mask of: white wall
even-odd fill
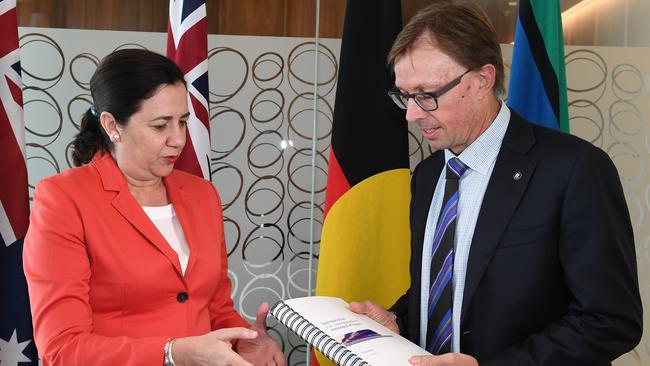
[[[648,19],[650,15],[650,0],[583,0],[572,9],[565,12],[563,20],[565,40],[567,44],[574,45],[615,46],[636,47],[650,47],[650,23]]]

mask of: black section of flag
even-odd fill
[[[340,63],[335,105],[332,138],[332,149],[348,182],[351,187],[371,176],[387,170],[409,167],[407,127],[403,111],[396,107],[387,95],[387,91],[394,85],[394,78],[386,62],[387,55],[396,36],[401,29],[401,0],[378,0],[370,2],[359,0],[348,0],[347,3],[340,57]]]
[[[526,36],[532,54],[538,69],[545,88],[546,93],[554,113],[557,121],[560,121],[559,104],[559,89],[557,77],[550,61],[540,29],[538,27],[534,13],[529,0],[524,0],[520,2],[519,15],[519,20]]]

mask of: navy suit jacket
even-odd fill
[[[642,332],[642,307],[639,293],[633,233],[623,192],[617,170],[605,152],[576,137],[529,123],[513,112],[486,191],[471,244],[461,316],[461,352],[477,357],[480,365],[609,365],[613,359],[630,350],[639,342]],[[444,165],[444,151],[437,151],[418,165],[412,176],[411,227],[411,287],[391,308],[398,316],[401,334],[419,344],[422,246],[428,213],[437,180]]]

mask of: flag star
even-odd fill
[[[24,350],[31,341],[32,340],[28,340],[23,342],[18,343],[16,330],[14,330],[12,335],[9,341],[0,338],[0,365],[5,366],[18,366],[18,362],[31,362],[32,360],[25,356],[23,353]]]

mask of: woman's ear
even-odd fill
[[[112,142],[115,143],[120,141],[120,134],[118,128],[118,124],[116,120],[113,115],[109,112],[103,111],[99,118],[102,127]]]

